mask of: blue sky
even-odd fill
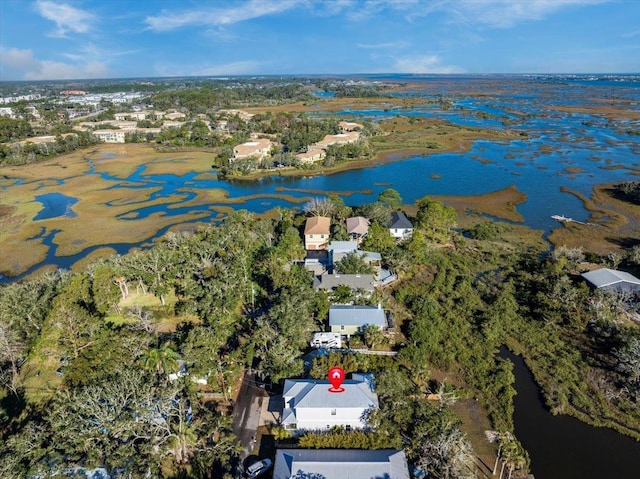
[[[640,0],[93,0],[0,0],[0,80],[28,80],[207,75],[395,73],[580,73],[591,72],[640,73]]]

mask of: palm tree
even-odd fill
[[[166,344],[158,348],[150,348],[142,357],[143,366],[146,370],[153,371],[159,376],[167,375],[171,372],[177,372],[178,368],[178,361],[180,358],[179,354]]]

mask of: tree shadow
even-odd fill
[[[24,389],[19,389],[16,393],[8,392],[6,396],[0,398],[0,409],[4,410],[6,414],[10,419],[19,417],[27,407],[27,403],[24,392]]]

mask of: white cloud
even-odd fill
[[[441,5],[455,16],[469,23],[478,23],[497,28],[510,28],[523,21],[539,20],[564,8],[572,6],[577,7],[605,3],[611,0],[450,0]]]
[[[67,4],[54,2],[47,0],[39,0],[36,4],[37,11],[44,17],[56,23],[57,29],[52,36],[61,37],[65,37],[68,31],[79,33],[87,33],[95,20],[95,16],[91,13],[79,9]]]
[[[234,1],[234,6],[227,8],[219,8],[199,9],[175,14],[165,9],[158,16],[149,16],[144,20],[149,29],[159,32],[171,31],[189,26],[220,26],[229,25],[259,17],[280,13],[303,3],[305,0],[251,0],[241,4]]]
[[[33,52],[28,49],[7,48],[0,47],[0,70],[14,70],[18,75],[16,79],[31,80],[78,79],[93,78],[104,78],[108,76],[108,70],[104,63],[97,61],[89,61],[82,64],[72,64],[48,60],[40,60],[34,57]]]
[[[356,46],[363,49],[380,49],[403,48],[409,45],[404,41],[398,41],[394,42],[386,42],[374,44],[366,44],[358,43]]]
[[[432,55],[428,54],[426,55],[398,58],[396,59],[394,65],[386,71],[390,71],[400,73],[406,73],[427,74],[431,73],[444,74],[464,73],[464,70],[457,66],[453,65],[442,65],[442,59],[437,55]]]
[[[610,2],[612,0],[361,0],[358,4],[346,3],[341,3],[342,8],[335,12],[345,15],[349,19],[358,21],[392,12],[403,14],[407,21],[437,13],[446,15],[451,22],[472,25],[483,25],[495,28],[510,28],[523,21],[539,20],[561,9],[572,6],[578,7]]]
[[[205,67],[193,72],[192,74],[198,76],[204,76],[209,75],[213,76],[226,75],[235,75],[256,74],[265,66],[266,62],[251,60],[244,60],[246,61],[241,61],[224,64]]]

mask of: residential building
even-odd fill
[[[186,114],[181,112],[173,112],[164,114],[164,118],[168,120],[173,120],[184,119],[186,118]]]
[[[339,286],[347,286],[354,290],[358,290],[370,293],[374,292],[374,288],[377,283],[373,275],[369,274],[322,274],[314,277],[313,286],[315,289],[319,289],[327,291],[333,291]]]
[[[331,332],[349,335],[361,334],[367,326],[374,326],[378,327],[382,330],[386,329],[387,325],[386,315],[380,304],[376,307],[357,305],[332,305],[329,310],[329,328]]]
[[[255,139],[236,146],[234,148],[234,154],[233,159],[236,160],[251,157],[255,157],[260,160],[261,160],[270,154],[273,144],[270,139]]]
[[[581,274],[581,276],[594,288],[614,291],[619,292],[640,293],[640,279],[637,278],[629,273],[621,271],[604,268]]]
[[[392,213],[391,218],[389,225],[389,229],[392,236],[397,239],[406,239],[411,237],[413,233],[413,226],[406,216],[402,211],[397,211]]]
[[[345,121],[341,121],[339,122],[339,126],[343,132],[348,132],[361,130],[365,127],[363,125],[358,123]]]
[[[106,143],[125,143],[125,131],[121,130],[97,130],[92,132],[96,136]]]
[[[281,421],[284,428],[293,431],[325,431],[337,426],[348,429],[363,429],[367,428],[366,417],[366,412],[373,408],[378,408],[378,398],[372,387],[372,381],[370,376],[353,374],[352,379],[344,380],[341,386],[344,390],[340,392],[334,392],[330,382],[326,380],[304,379],[289,379],[285,380],[282,396],[284,401]]]
[[[346,219],[346,224],[347,232],[353,240],[358,242],[358,245],[365,238],[368,232],[370,225],[370,221],[366,218],[359,216],[357,217],[351,217]]]
[[[354,131],[352,132],[341,133],[334,135],[326,135],[323,140],[312,145],[311,146],[318,148],[325,148],[330,145],[335,144],[339,145],[357,142],[360,136],[360,132]]]
[[[334,265],[350,253],[356,253],[367,263],[377,269],[379,269],[382,259],[380,253],[364,251],[359,250],[356,241],[331,241],[328,246],[329,256],[329,263]]]
[[[326,157],[326,152],[323,148],[309,147],[306,152],[302,153],[298,153],[296,156],[301,163],[306,163],[308,164],[320,161]]]
[[[406,456],[403,450],[388,449],[374,450],[348,449],[277,449],[276,454],[273,475],[273,479],[290,479],[294,477],[333,479],[406,479],[410,478]]]
[[[330,229],[331,217],[314,216],[313,217],[307,218],[304,231],[305,241],[305,249],[310,250],[318,250],[325,249],[330,237]]]
[[[218,111],[219,114],[236,115],[241,119],[244,121],[249,121],[256,114],[249,113],[243,110],[231,109],[223,109]]]

